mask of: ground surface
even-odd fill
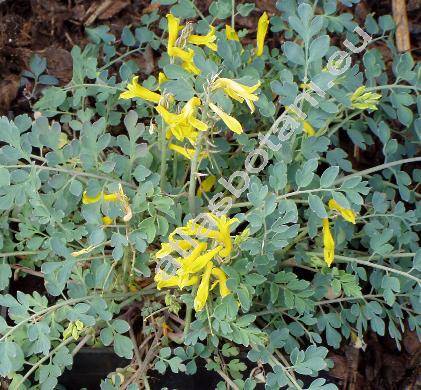
[[[58,78],[62,86],[71,79],[72,69],[70,51],[73,45],[85,45],[84,27],[100,24],[108,24],[112,31],[121,31],[125,25],[136,25],[144,13],[151,12],[157,5],[151,5],[149,0],[0,0],[0,114],[12,117],[18,114],[31,111],[31,100],[27,97],[32,85],[22,85],[20,73],[28,68],[29,59],[36,52],[48,60],[48,73]],[[334,369],[329,373],[330,379],[334,381],[343,389],[386,389],[407,390],[421,388],[421,368],[419,364],[421,353],[421,348],[415,334],[405,333],[401,351],[397,350],[393,340],[381,339],[372,333],[366,336],[367,347],[364,351],[348,344],[330,355],[335,364]],[[410,0],[407,5],[411,40],[411,51],[419,60],[421,35],[421,2],[417,0]],[[367,14],[373,13],[377,16],[391,13],[391,5],[389,0],[362,2],[352,10],[359,21],[363,22]],[[353,150],[355,165],[364,167],[377,153],[372,149],[363,153]],[[141,68],[150,73],[159,54],[150,51],[147,58],[136,58],[142,64]],[[255,0],[256,6],[271,13],[276,13],[275,0]],[[240,26],[255,29],[258,14],[253,12],[250,18],[237,20]],[[42,289],[27,280],[19,288],[19,282],[15,285],[15,289]],[[205,12],[212,0],[197,0],[196,4]],[[283,41],[281,36],[274,36],[269,43],[273,46],[279,46]]]

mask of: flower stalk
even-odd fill
[[[189,186],[188,197],[189,211],[194,218],[196,215],[196,208],[195,204],[196,192],[196,186],[197,178],[196,176],[199,163],[199,158],[201,149],[201,145],[204,132],[201,132],[198,137],[195,146],[195,151],[190,163],[190,171]]]

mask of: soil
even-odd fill
[[[20,74],[29,67],[29,60],[35,52],[48,60],[48,74],[56,77],[62,86],[71,80],[72,68],[70,50],[75,45],[83,46],[87,42],[84,31],[86,27],[104,24],[110,26],[112,32],[119,32],[126,25],[136,25],[143,14],[147,13],[160,6],[145,0],[0,0],[0,114],[8,116],[12,118],[18,114],[31,112],[31,100],[28,93],[32,86],[22,83]],[[365,351],[347,344],[329,355],[336,365],[329,373],[328,380],[337,383],[340,389],[389,390],[421,389],[421,347],[416,335],[408,331],[404,335],[401,351],[397,350],[394,340],[379,337],[374,334],[369,334],[366,339],[367,345]],[[203,370],[194,378],[179,376],[154,377],[153,388],[167,386],[188,389],[199,388],[203,390],[214,388],[219,379]],[[419,59],[421,43],[421,3],[417,0],[409,0],[407,4],[412,50],[415,57]],[[373,13],[377,16],[391,13],[391,0],[381,0],[379,1],[363,1],[351,9],[361,25],[368,14]],[[364,153],[358,150],[347,150],[354,157],[356,167],[372,164],[377,151],[374,144],[374,148]],[[33,290],[44,291],[36,277],[27,276],[23,279],[18,279],[14,284],[14,290]],[[254,12],[247,18],[237,18],[239,26],[255,30],[259,13]],[[74,384],[68,389],[77,388],[75,381],[85,364],[78,364],[76,360],[73,370],[63,379]],[[257,7],[272,14],[276,11],[274,0],[255,0]],[[205,14],[212,0],[195,0],[198,6]],[[270,39],[270,46],[279,46],[283,41],[282,37],[273,34]],[[96,376],[91,374],[91,379],[97,383],[104,374],[98,372]],[[158,53],[149,52],[149,63],[154,63],[153,57],[158,57]],[[110,366],[117,367],[122,362],[112,361]],[[166,13],[166,8],[162,7],[162,13]],[[149,74],[154,69],[148,69]]]

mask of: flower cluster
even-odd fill
[[[361,85],[351,96],[351,103],[352,107],[357,109],[364,110],[366,109],[377,110],[378,101],[383,95],[371,92],[366,92],[366,87]]]
[[[224,216],[218,217],[213,214],[207,213],[208,221],[211,226],[207,228],[191,219],[186,226],[177,228],[170,234],[168,243],[163,243],[160,250],[156,254],[157,259],[171,258],[171,262],[177,269],[173,276],[162,270],[155,275],[155,279],[158,289],[176,287],[181,289],[191,286],[198,286],[194,302],[194,307],[196,311],[202,310],[206,303],[210,292],[218,285],[220,296],[224,297],[230,293],[226,285],[227,276],[224,271],[220,268],[220,264],[229,260],[233,249],[232,239],[230,233],[230,226],[239,220],[231,219]],[[175,251],[181,256],[172,257]],[[175,239],[178,235],[183,239]]]
[[[175,105],[172,95],[162,94],[152,91],[140,85],[136,75],[127,86],[127,90],[120,94],[120,99],[140,98],[156,104],[155,109],[161,118],[166,127],[166,139],[182,142],[187,140],[191,146],[195,147],[199,133],[208,130],[209,126],[203,121],[209,118],[223,121],[230,130],[237,134],[241,134],[243,130],[241,123],[233,117],[226,113],[209,99],[209,94],[221,90],[232,99],[241,103],[245,102],[253,113],[254,111],[254,103],[259,99],[255,92],[260,86],[260,81],[251,87],[228,78],[217,78],[210,83],[208,90],[204,92],[205,103],[203,97],[193,96],[178,112],[174,112]],[[194,46],[204,46],[213,51],[217,51],[217,37],[215,33],[215,27],[209,25],[209,32],[205,35],[198,35],[192,34],[191,24],[180,25],[180,20],[171,14],[167,15],[168,34],[167,53],[171,62],[179,61],[182,68],[194,75],[199,75],[201,72],[194,63]],[[265,12],[260,19],[258,24],[256,56],[262,56],[265,38],[269,22]],[[194,152],[193,148],[178,145],[170,141],[168,148],[188,159],[192,159]],[[165,83],[168,79],[164,72],[159,72],[158,78],[160,89],[165,88]],[[239,39],[235,31],[227,26],[226,31],[228,39]],[[207,157],[207,152],[199,153],[199,158]],[[211,113],[216,114],[216,118],[212,118]]]

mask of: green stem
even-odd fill
[[[131,183],[125,181],[104,176],[98,175],[91,173],[78,171],[55,167],[50,167],[38,165],[30,164],[20,164],[16,165],[0,165],[0,167],[10,169],[33,168],[43,170],[58,172],[66,173],[75,176],[95,178],[101,180],[103,180],[118,183],[134,189],[139,188],[135,184]]]
[[[201,144],[203,133],[202,131],[198,137],[196,142],[194,155],[191,160],[190,167],[189,189],[188,194],[188,201],[190,214],[194,217],[196,216],[196,208],[195,204],[196,196],[196,184],[197,180],[196,175],[199,162],[199,157],[201,149]]]
[[[58,345],[47,355],[42,358],[28,370],[17,385],[16,388],[19,389],[21,385],[25,382],[25,380],[29,378],[34,371],[43,363],[50,358],[56,353],[63,347],[69,344],[74,341],[72,337],[68,338],[68,339],[64,340]]]
[[[389,272],[401,275],[407,278],[415,281],[419,284],[421,283],[421,279],[406,272],[382,265],[370,262],[371,261],[362,260],[352,257],[345,256],[339,255],[335,255],[335,261],[344,262],[354,262],[358,264],[363,265],[370,267],[380,269]],[[395,258],[412,257],[416,254],[412,253],[398,253],[396,254],[391,254],[387,257],[392,258],[397,257]],[[312,254],[319,255],[317,256],[323,257],[323,252],[306,252]],[[382,256],[378,258],[385,258],[387,256]]]
[[[235,0],[232,0],[231,3],[232,10],[230,11],[232,12],[231,17],[231,27],[234,31],[235,27]]]
[[[415,158],[411,158],[403,159],[387,163],[382,164],[374,167],[351,174],[335,180],[334,184],[340,184],[354,177],[359,176],[367,175],[384,169],[390,168],[394,166],[403,164],[408,163],[419,162],[421,161],[421,157],[413,157]]]
[[[341,297],[327,300],[323,300],[313,303],[316,305],[325,305],[343,302],[358,300],[374,299],[379,298],[383,298],[385,294],[366,294],[368,295],[363,295],[359,297]],[[262,316],[279,313],[284,313],[286,309],[283,307],[278,308],[270,309],[252,313],[249,313],[255,316]],[[396,297],[408,296],[408,294],[395,294]]]
[[[64,300],[54,305],[35,313],[32,315],[22,320],[14,326],[0,338],[0,342],[5,340],[15,331],[28,322],[36,321],[36,319],[40,317],[48,314],[62,307],[74,305],[81,302],[88,301],[91,299],[97,298],[99,294],[95,294],[73,299]],[[105,294],[100,297],[106,299],[123,299],[135,295],[139,295],[146,294],[146,291],[139,291],[135,293],[121,293]]]
[[[328,134],[328,137],[330,137],[346,123],[350,120],[356,116],[360,115],[363,112],[361,111],[357,111],[350,115],[345,117],[345,118],[331,129]],[[324,134],[328,129],[325,129],[327,130],[320,133],[318,131],[316,135],[319,136]]]
[[[190,0],[190,2],[202,20],[203,20],[209,24],[209,23],[204,15],[196,5],[194,0]]]
[[[138,48],[131,50],[121,55],[110,62],[106,64],[99,69],[97,70],[100,72],[106,69],[111,66],[115,63],[123,59],[128,56],[144,49],[140,48],[142,47],[138,47]]]
[[[160,137],[161,158],[160,167],[160,180],[161,192],[163,189],[164,184],[165,186],[166,180],[166,174],[167,166],[166,159],[167,155],[166,134],[166,129],[164,125],[163,125],[161,130]]]
[[[0,258],[5,257],[23,256],[41,254],[39,253],[43,253],[43,251],[15,251],[17,252],[12,252],[0,253]]]
[[[64,91],[70,90],[74,88],[84,87],[86,88],[91,87],[108,89],[112,89],[116,91],[124,91],[124,89],[122,88],[106,85],[98,84],[93,84],[83,83],[81,84],[73,84],[62,88],[63,92]]]
[[[421,88],[414,86],[403,85],[397,84],[388,84],[390,85],[386,85],[368,88],[366,90],[367,92],[379,90],[392,89],[396,89],[394,88],[401,89],[407,89],[414,90],[416,91],[421,89]]]

